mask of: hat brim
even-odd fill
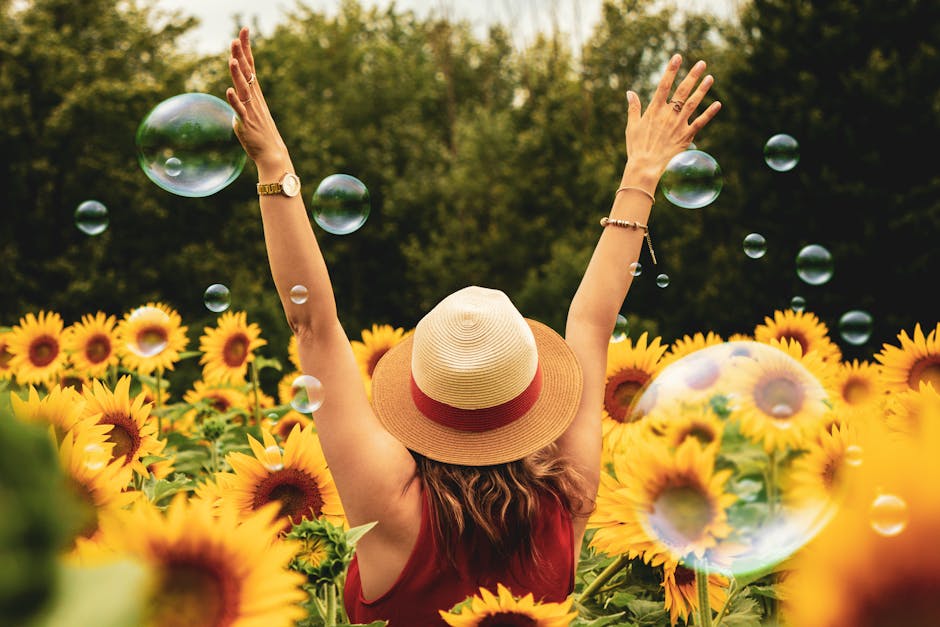
[[[388,431],[408,448],[426,457],[440,462],[473,466],[494,465],[521,459],[551,443],[564,433],[573,420],[579,404],[583,385],[582,369],[574,353],[562,337],[551,328],[537,321],[526,319],[535,339],[543,380],[540,395],[529,411],[505,426],[482,432],[462,431],[441,425],[427,418],[414,404],[410,389],[413,334],[409,335],[383,355],[375,367],[372,378],[372,406],[378,418]]]

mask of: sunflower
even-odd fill
[[[293,381],[302,374],[300,371],[292,371],[294,372],[289,372],[282,376],[278,383],[277,388],[278,400],[280,404],[285,405],[290,404],[294,397]]]
[[[297,544],[277,538],[276,508],[266,508],[245,519],[240,519],[235,512],[215,509],[205,500],[188,500],[180,493],[171,502],[165,513],[148,502],[141,502],[130,509],[102,518],[101,553],[137,560],[150,568],[153,584],[148,593],[143,624],[148,627],[224,627],[238,625],[262,625],[266,627],[291,627],[307,613],[300,605],[308,595],[300,588],[305,578],[287,568]],[[88,554],[88,560],[104,556]]]
[[[0,331],[0,381],[10,379],[13,375],[13,370],[11,364],[13,356],[9,349],[9,343],[12,333],[8,331]]]
[[[285,441],[282,450],[271,432],[262,429],[263,444],[248,436],[253,455],[235,452],[225,457],[238,478],[223,496],[223,501],[245,514],[258,509],[274,501],[280,501],[279,515],[286,525],[299,523],[303,519],[323,517],[340,526],[345,525],[345,517],[339,497],[316,434],[312,426],[302,429],[295,427]]]
[[[882,366],[882,376],[891,391],[918,390],[920,382],[930,382],[936,390],[940,390],[940,323],[925,337],[919,323],[915,327],[913,338],[903,329],[897,336],[901,347],[884,344],[882,350],[874,357]]]
[[[673,453],[663,444],[650,441],[628,453],[614,456],[614,475],[602,473],[596,508],[587,527],[597,529],[589,544],[608,555],[626,555],[630,558],[640,557],[653,566],[681,561],[693,555],[700,559],[722,539],[728,537],[732,530],[727,521],[727,509],[737,500],[735,495],[724,492],[724,485],[731,474],[730,470],[715,471],[715,449],[705,449],[695,438],[687,438]]]
[[[193,387],[183,395],[183,401],[193,407],[182,414],[180,418],[174,422],[173,431],[188,435],[192,433],[192,429],[202,421],[207,414],[224,414],[236,409],[244,409],[247,413],[249,406],[249,400],[245,393],[236,387],[223,384],[211,384],[198,380],[193,383]],[[208,412],[201,407],[208,406]]]
[[[126,313],[117,326],[118,350],[122,361],[129,369],[137,371],[142,374],[150,374],[155,371],[172,370],[189,341],[186,333],[188,328],[181,325],[181,318],[177,312],[165,304],[152,302]]]
[[[79,429],[66,433],[59,447],[59,460],[66,482],[76,497],[80,514],[74,542],[93,541],[99,530],[99,514],[104,510],[122,508],[135,501],[141,493],[133,491],[124,491],[131,479],[131,469],[112,457],[113,442],[108,441],[106,434],[94,429]]]
[[[925,423],[937,415],[940,405],[940,394],[934,386],[930,383],[922,381],[918,390],[908,390],[891,394],[885,408],[884,418],[887,426],[893,431],[905,434],[911,437],[919,437],[924,429]]]
[[[482,586],[478,595],[472,597],[459,605],[459,612],[455,609],[450,611],[439,610],[440,615],[446,624],[455,627],[482,627],[492,625],[524,625],[532,627],[567,627],[576,616],[578,612],[569,612],[573,601],[570,597],[562,603],[540,603],[535,601],[532,593],[519,597],[514,597],[509,589],[500,583],[497,587],[496,595]]]
[[[689,354],[710,346],[718,345],[723,343],[722,338],[716,333],[709,331],[706,335],[700,332],[677,339],[670,345],[668,351],[664,354],[661,365],[663,367]]]
[[[295,335],[291,335],[288,345],[288,356],[289,362],[293,365],[295,370],[300,371],[301,369],[299,358],[298,342]]]
[[[660,369],[660,361],[667,348],[658,337],[647,343],[649,333],[643,332],[634,346],[631,337],[621,342],[610,344],[608,349],[604,403],[602,410],[602,428],[605,445],[612,450],[620,447],[626,434],[631,429],[627,426],[643,418],[644,412],[634,406],[635,401]]]
[[[679,619],[686,623],[689,616],[698,611],[698,596],[695,571],[675,563],[667,563],[664,567],[664,573],[662,585],[665,593],[665,609],[669,611],[671,624],[675,625]],[[729,583],[728,579],[718,574],[710,573],[708,577],[709,583],[708,588],[710,607],[715,608],[722,607],[727,599]]]
[[[810,312],[798,312],[788,309],[775,311],[773,318],[765,317],[764,323],[756,326],[754,332],[754,339],[759,342],[768,343],[772,340],[794,340],[800,344],[803,355],[815,350],[824,361],[835,362],[841,361],[841,349],[831,340],[828,327],[814,314]]]
[[[762,443],[767,452],[787,448],[801,448],[823,428],[823,422],[829,415],[830,408],[826,388],[802,361],[800,344],[792,340],[788,342],[775,342],[770,344],[780,350],[763,351],[757,358],[740,358],[735,361],[735,367],[729,371],[727,386],[741,392],[735,395],[732,417],[737,420],[743,433],[753,441]],[[810,362],[817,356],[811,352],[806,358]]]
[[[61,316],[55,312],[40,311],[38,317],[31,313],[20,319],[18,324],[14,326],[7,341],[7,350],[12,356],[9,362],[9,366],[15,374],[17,382],[21,384],[51,384],[66,364],[67,356],[62,346],[63,324]]]
[[[121,376],[113,391],[109,389],[97,379],[83,389],[83,396],[86,402],[84,412],[86,416],[99,415],[98,424],[113,425],[107,438],[114,444],[113,455],[115,459],[123,459],[123,464],[131,466],[141,476],[148,477],[148,470],[142,462],[144,458],[160,454],[167,442],[158,438],[155,421],[151,419],[150,406],[144,403],[144,394],[139,394],[132,400],[129,393],[130,376]]]
[[[859,476],[851,498],[821,533],[802,551],[795,556],[784,589],[784,617],[786,623],[803,627],[873,627],[887,625],[933,625],[940,614],[940,562],[933,548],[940,533],[940,501],[935,494],[940,478],[940,412],[934,411],[921,438],[890,439],[875,431],[861,442],[867,455],[857,471]]]
[[[256,323],[247,324],[247,313],[229,311],[220,316],[216,328],[205,327],[204,332],[200,339],[200,349],[203,353],[200,362],[203,366],[203,378],[210,382],[237,383],[245,380],[249,363],[254,359],[254,350],[268,343],[260,337],[261,330]]]
[[[720,445],[723,431],[723,423],[707,403],[696,403],[694,404],[671,404],[649,415],[649,420],[655,425],[655,431],[663,436],[668,445],[675,448],[679,446],[686,440],[691,438],[696,440],[704,447],[716,447]]]
[[[729,342],[738,342],[755,341],[753,336],[748,334],[740,333],[734,333],[729,336],[727,340]]]
[[[223,501],[223,495],[232,488],[237,480],[236,474],[229,472],[216,472],[211,478],[206,478],[194,488],[192,499],[199,499],[209,502],[214,508],[222,505]]]
[[[116,348],[118,339],[115,332],[116,318],[99,311],[93,316],[89,314],[84,315],[80,321],[69,326],[65,331],[63,343],[70,356],[70,360],[75,369],[86,377],[99,378],[105,376],[109,367],[118,365],[119,360]]]
[[[301,429],[313,424],[313,420],[308,415],[302,414],[294,410],[290,410],[279,418],[275,419],[271,418],[265,418],[262,422],[262,426],[269,431],[280,441],[286,440],[295,425],[299,425]]]
[[[809,444],[805,452],[794,461],[784,480],[787,487],[786,498],[798,507],[807,505],[824,506],[844,500],[855,470],[863,463],[863,452],[858,443],[859,439],[858,431],[852,423],[835,426],[831,431],[821,431],[817,440]]]
[[[395,328],[387,324],[381,325],[373,324],[371,330],[361,330],[362,341],[353,340],[350,343],[368,393],[371,395],[371,378],[376,365],[385,353],[410,334],[402,328]]]
[[[851,422],[859,416],[880,410],[887,399],[887,389],[882,376],[880,365],[865,361],[854,360],[840,363],[830,385],[833,391],[832,398],[835,410],[840,422]]]
[[[56,385],[51,388],[49,393],[41,396],[34,386],[30,386],[27,397],[24,399],[15,394],[9,395],[14,414],[23,422],[39,423],[51,426],[57,441],[61,442],[65,434],[83,422],[97,423],[98,415],[89,415],[85,413],[85,400],[81,394],[70,387],[63,387]],[[109,430],[102,427],[101,432],[105,433]]]

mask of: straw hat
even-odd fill
[[[582,392],[582,372],[576,357],[563,338],[546,325],[523,317],[503,292],[471,285],[447,296],[420,320],[412,334],[388,351],[377,364],[372,376],[372,401],[375,412],[386,429],[410,449],[426,457],[445,463],[478,466],[499,464],[523,458],[557,439],[573,420]]]

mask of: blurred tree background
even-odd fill
[[[253,43],[261,83],[304,183],[307,206],[319,180],[337,171],[352,174],[369,186],[373,205],[367,225],[352,235],[338,237],[316,229],[330,268],[342,320],[351,339],[375,322],[410,328],[438,299],[457,288],[472,283],[504,289],[524,313],[562,330],[567,307],[599,233],[598,219],[608,211],[624,164],[625,89],[632,87],[646,104],[669,55],[680,51],[686,69],[703,57],[717,80],[708,100],[721,99],[723,111],[695,142],[721,164],[725,188],[714,203],[696,211],[671,205],[660,193],[650,222],[659,266],[642,253],[643,268],[623,306],[635,337],[644,329],[669,341],[694,332],[746,333],[801,294],[849,357],[867,358],[917,323],[932,327],[940,318],[929,294],[940,254],[940,177],[932,151],[940,142],[940,3],[923,0],[749,0],[730,21],[649,0],[606,0],[599,23],[579,51],[562,30],[545,33],[524,47],[515,46],[507,27],[494,27],[482,38],[467,23],[345,1],[333,16],[297,4],[293,18]],[[142,1],[0,0],[0,208],[0,326],[11,326],[28,311],[57,310],[68,324],[95,310],[118,315],[154,299],[176,308],[189,328],[190,349],[217,316],[203,306],[203,290],[214,282],[231,287],[233,307],[261,326],[271,356],[285,356],[289,332],[268,272],[250,162],[235,183],[209,198],[180,198],[155,186],[138,167],[133,139],[139,122],[159,101],[189,90],[225,97],[227,50],[202,58],[177,44],[195,22]],[[795,254],[810,242],[828,247],[835,259],[834,277],[824,285],[805,285],[795,273]],[[789,172],[776,172],[763,163],[763,144],[775,133],[788,133],[800,141],[801,162]],[[872,338],[859,348],[840,341],[835,330],[842,312],[867,309],[876,321]],[[95,238],[74,228],[74,208],[88,198],[102,201],[110,210],[110,227]],[[752,231],[766,236],[768,253],[758,260],[744,255],[741,240]],[[654,285],[660,271],[672,279],[666,290]]]

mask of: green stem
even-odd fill
[[[619,556],[586,587],[579,597],[578,602],[581,603],[595,594],[601,587],[629,562],[629,558],[623,554]]]
[[[705,566],[704,559],[697,565],[696,572],[696,583],[698,602],[698,618],[697,625],[700,627],[712,627],[712,611],[710,605],[708,572]]]
[[[327,603],[325,621],[325,627],[335,627],[336,623],[336,607],[337,601],[336,590],[336,586],[333,582],[327,585]]]
[[[162,412],[162,368],[157,368],[156,373],[156,409],[158,424],[158,437],[163,435]]]
[[[254,397],[254,406],[253,408],[255,424],[260,426],[261,422],[260,417],[260,398],[259,389],[260,387],[258,373],[253,360],[249,364],[251,373],[252,385]]]
[[[219,472],[219,461],[218,450],[217,442],[213,440],[210,444],[210,462],[212,469],[213,477],[214,474]]]
[[[731,579],[728,590],[727,596],[725,601],[713,622],[713,627],[718,627],[726,614],[730,608],[732,601],[739,591],[737,587],[737,582],[735,579]]]

